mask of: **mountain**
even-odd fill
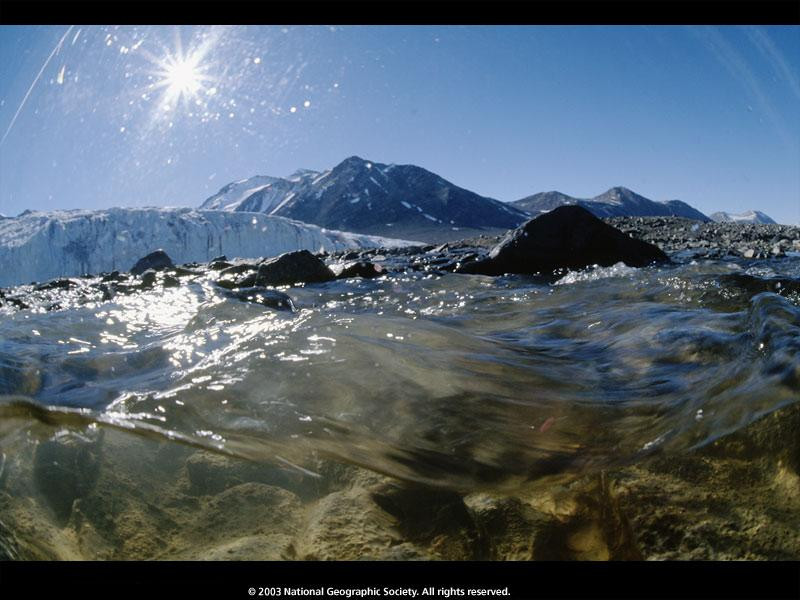
[[[250,178],[231,183],[225,186],[216,194],[204,202],[201,208],[211,210],[234,210],[248,197],[257,192],[270,187],[274,184],[283,180],[274,177],[264,176],[256,176]]]
[[[516,227],[529,218],[527,214],[505,203],[479,195],[457,186],[437,175],[418,166],[375,163],[353,155],[333,168],[322,172],[302,170],[287,178],[256,177],[229,185],[203,203],[200,208],[220,207],[230,211],[264,212],[271,215],[282,216],[330,228],[368,234],[387,235],[432,242],[466,237],[480,233],[493,233]],[[246,190],[252,190],[251,194],[242,198]]]
[[[710,215],[711,220],[718,222],[758,223],[763,224],[777,224],[774,220],[764,213],[756,210],[751,210],[738,214],[734,214],[722,211],[714,213]]]
[[[117,270],[126,271],[140,258],[161,247],[176,263],[207,261],[216,256],[224,254],[232,258],[271,256],[299,249],[335,251],[350,248],[403,246],[410,242],[328,230],[280,217],[261,214],[220,211],[207,211],[184,208],[115,208],[95,211],[83,210],[48,212],[27,211],[19,217],[0,219],[0,286],[8,286],[66,276]]]
[[[708,217],[681,200],[673,200],[658,202],[646,198],[624,187],[614,187],[602,194],[590,199],[578,199],[556,191],[540,193],[515,201],[510,204],[535,216],[543,212],[548,212],[561,205],[579,205],[585,208],[600,218],[619,216],[676,216],[703,221],[710,221]]]

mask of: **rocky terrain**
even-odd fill
[[[114,427],[86,428],[78,413],[53,436],[53,416],[31,405],[5,399],[1,405],[5,453],[0,456],[0,557],[8,559],[395,560],[603,560],[626,559],[796,560],[800,555],[800,404],[792,403],[707,446],[678,454],[655,454],[634,464],[570,474],[562,478],[525,481],[502,493],[491,487],[467,491],[411,484],[319,455],[309,471],[281,464],[250,461],[195,446],[133,435]],[[537,273],[596,264],[644,265],[676,258],[682,252],[711,257],[778,258],[800,247],[798,227],[706,223],[676,218],[622,218],[603,223],[578,206],[562,207],[498,238],[485,237],[434,246],[342,250],[328,253],[292,252],[266,259],[231,259],[221,255],[208,262],[175,265],[167,253],[158,250],[137,261],[127,273],[115,272],[0,290],[0,310],[58,310],[160,287],[167,288],[201,282],[238,301],[263,305],[267,310],[293,311],[297,286],[407,272]],[[36,395],[43,374],[20,364],[0,364],[0,394]],[[748,292],[769,291],[769,280],[738,280],[737,285],[763,285]],[[781,292],[800,283],[784,277]],[[800,372],[784,374],[796,387]]]
[[[800,252],[800,227],[784,225],[729,222],[702,222],[674,217],[617,217],[606,220],[610,224],[633,237],[652,243],[669,252],[688,251],[709,258],[721,258],[729,256],[757,259],[785,256],[787,252]]]
[[[253,462],[173,444],[157,443],[111,430],[93,439],[70,434],[40,444],[33,455],[4,456],[0,488],[0,558],[18,560],[136,559],[231,560],[797,560],[800,555],[800,530],[796,527],[800,506],[800,405],[795,403],[702,450],[568,479],[558,484],[506,493],[479,491],[466,494],[406,484],[360,468],[319,459],[315,466],[320,478],[270,464]]]
[[[0,306],[10,310],[34,307],[50,310],[104,300],[156,286],[168,287],[207,278],[241,299],[250,298],[266,304],[272,292],[261,288],[298,282],[312,282],[352,277],[375,277],[393,272],[453,272],[497,274],[507,273],[546,273],[553,270],[574,269],[593,264],[610,265],[620,261],[635,267],[664,258],[659,254],[653,254],[643,246],[620,250],[616,247],[604,257],[600,246],[588,247],[576,263],[574,259],[576,247],[555,242],[540,248],[529,244],[520,252],[515,266],[505,258],[518,238],[540,240],[545,232],[560,223],[582,239],[602,221],[596,218],[578,222],[574,213],[583,210],[575,206],[564,206],[502,236],[483,236],[436,245],[356,249],[320,253],[314,258],[309,251],[291,253],[278,264],[287,264],[288,278],[268,279],[263,274],[276,259],[232,260],[222,255],[206,263],[186,263],[177,267],[164,252],[154,253],[130,269],[130,274],[118,271],[76,278],[60,278],[43,283],[0,289]],[[738,257],[748,259],[778,258],[800,251],[800,227],[780,225],[700,222],[676,217],[618,217],[605,220],[611,227],[670,254],[683,253],[690,257],[713,258]],[[531,259],[537,253],[548,258],[543,264]],[[489,257],[492,252],[499,253],[501,247],[507,247],[500,259]],[[260,289],[258,294],[247,293]]]

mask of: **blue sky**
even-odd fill
[[[655,200],[679,198],[706,212],[760,209],[780,222],[800,223],[800,27],[767,27],[406,27],[109,27],[77,26],[2,26],[0,34],[0,212],[12,216],[24,210],[156,205],[195,206],[228,182],[258,174],[287,175],[299,168],[325,169],[354,154],[380,162],[414,163],[481,194],[509,202],[539,191],[556,190],[588,198],[621,184]]]

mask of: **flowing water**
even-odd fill
[[[684,260],[669,266],[635,269],[620,265],[566,274],[554,283],[526,276],[490,277],[454,274],[404,273],[371,280],[352,279],[288,289],[297,310],[277,311],[226,297],[209,279],[94,304],[71,305],[66,291],[61,310],[7,312],[0,323],[0,439],[2,454],[0,481],[8,498],[0,517],[9,556],[30,532],[9,516],[13,502],[38,502],[50,495],[50,517],[60,526],[75,516],[74,499],[89,498],[109,447],[117,447],[130,467],[119,495],[152,488],[154,478],[175,479],[182,468],[167,469],[171,449],[182,458],[198,449],[277,467],[289,479],[311,481],[328,490],[322,461],[362,467],[398,480],[467,493],[541,486],[661,455],[677,455],[699,448],[800,397],[800,257],[759,262]],[[87,541],[58,556],[97,557]],[[58,453],[72,447],[88,450],[69,454],[75,465],[58,470]],[[146,470],[156,462],[166,469],[159,474]],[[58,487],[58,477],[77,480]]]

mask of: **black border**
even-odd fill
[[[800,2],[792,0],[497,0],[492,2],[485,0],[235,0],[220,1],[198,0],[84,0],[75,2],[63,0],[1,0],[0,5],[0,24],[66,24],[78,22],[88,24],[341,24],[563,24],[746,24],[757,25],[780,24],[800,24]]]
[[[423,587],[490,588],[509,588],[510,595],[500,599],[654,599],[665,600],[674,598],[794,600],[800,597],[800,562],[690,562],[576,563],[554,562],[515,563],[459,562],[408,562],[386,563],[364,562],[320,563],[162,562],[16,563],[0,563],[0,589],[6,598],[63,597],[64,592],[84,599],[129,597],[224,598],[249,598],[248,588],[271,587],[415,588],[420,592]],[[417,596],[415,600],[442,600],[442,596]],[[475,596],[451,596],[449,600],[480,598]],[[388,600],[406,600],[410,597],[380,596]]]
[[[594,598],[644,599],[705,598],[784,600],[800,598],[800,562],[588,563],[210,563],[152,562],[24,563],[0,562],[0,593],[7,598],[74,595],[85,599],[153,596],[189,598],[249,598],[248,589],[268,586],[405,587],[510,587],[512,598],[561,599]],[[230,0],[223,2],[162,0],[61,2],[50,0],[0,0],[0,24],[167,24],[180,23],[203,24],[609,24],[800,24],[800,0],[773,0],[624,1],[577,0],[544,1],[500,0],[493,2],[469,0],[400,1]]]

